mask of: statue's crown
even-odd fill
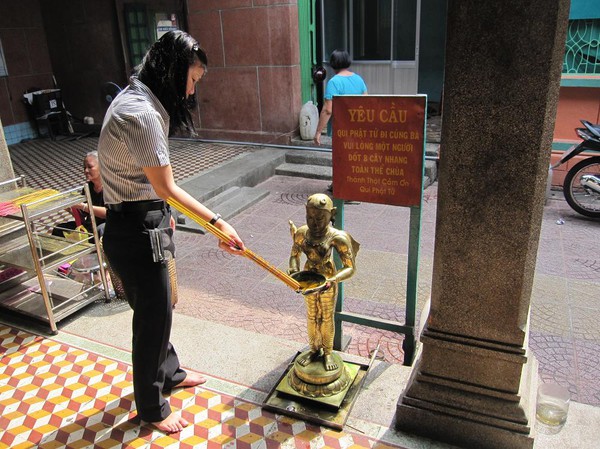
[[[330,197],[326,194],[318,193],[319,194],[314,194],[309,197],[307,201],[306,207],[312,207],[318,209],[326,210],[330,211],[334,210],[333,203]]]

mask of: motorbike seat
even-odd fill
[[[599,137],[594,134],[592,134],[592,132],[586,128],[576,128],[576,132],[578,136],[584,140],[589,144],[594,146],[594,150],[596,146],[600,146],[600,137]]]
[[[593,124],[588,121],[584,120],[581,120],[581,122],[592,134],[594,136],[597,138],[600,138],[600,124]]]

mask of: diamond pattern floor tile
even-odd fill
[[[166,435],[135,423],[135,405],[133,394],[131,367],[124,363],[108,359],[96,354],[4,325],[0,327],[0,448],[23,449],[37,447],[42,449],[61,448],[75,449],[80,448],[208,448],[253,449],[290,447],[299,448],[398,448],[355,433],[334,431],[285,416],[280,416],[264,410],[258,405],[205,388],[192,388],[177,390],[170,395],[169,402],[191,424],[178,434]]]

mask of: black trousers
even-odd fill
[[[103,247],[111,267],[121,279],[128,302],[134,312],[132,326],[133,330],[132,351],[134,395],[139,418],[148,422],[163,421],[171,412],[170,406],[162,395],[185,379],[186,373],[180,366],[175,350],[169,341],[172,322],[172,310],[167,262],[154,262],[147,230],[168,227],[170,212],[166,209],[143,212],[120,212],[108,211],[103,240]]]

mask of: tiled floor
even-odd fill
[[[600,222],[587,219],[572,212],[557,191],[545,207],[532,298],[530,333],[530,346],[540,363],[540,375],[543,381],[553,380],[568,387],[575,401],[600,407],[600,290]],[[131,437],[130,448],[145,444],[158,436],[130,429],[130,390],[125,386],[116,393],[103,385],[102,395],[116,394],[123,403],[116,399],[104,408],[112,413],[84,413],[80,410],[69,411],[73,387],[62,393],[63,387],[79,384],[89,370],[103,372],[105,362],[127,379],[129,367],[121,363],[110,362],[95,354],[87,354],[94,366],[76,366],[78,350],[11,329],[3,329],[3,340],[16,339],[2,361],[20,350],[12,377],[20,381],[16,387],[3,378],[0,383],[0,413],[23,413],[22,407],[29,407],[24,416],[11,415],[10,425],[20,426],[17,434],[30,438],[38,419],[45,424],[44,434],[53,438],[68,438],[51,427],[68,412],[71,417],[60,425],[73,425],[73,447],[84,447],[83,439],[91,432],[101,439],[117,434],[123,440]],[[248,260],[227,255],[217,249],[215,237],[178,232],[176,236],[180,301],[175,312],[230,326],[295,341],[305,341],[304,306],[301,298],[268,273]],[[357,274],[345,284],[344,309],[402,322],[404,318],[403,296],[406,282],[406,252],[408,236],[408,209],[364,203],[344,206],[346,228],[360,244]],[[275,176],[261,185],[270,195],[231,220],[249,248],[276,266],[285,269],[291,243],[288,220],[304,225],[304,204],[309,194],[326,191],[327,181]],[[81,183],[81,158],[96,145],[94,139],[31,148],[34,142],[10,147],[16,173],[29,174],[29,184],[38,187],[67,188]],[[175,174],[179,180],[254,148],[201,144],[175,145],[171,149]],[[417,306],[421,310],[430,293],[437,197],[437,188],[435,184],[425,191],[423,211]],[[402,336],[353,325],[345,325],[344,334],[352,337],[348,352],[367,357],[380,342],[383,355],[388,362],[402,362]],[[52,370],[60,369],[61,363],[76,364],[68,368],[78,375],[64,381],[50,393],[42,392],[44,401],[38,401],[33,390],[58,381]],[[197,407],[196,400],[211,389],[198,389],[196,395],[178,391],[170,398],[185,407]],[[306,441],[306,447],[336,447],[323,437],[323,430],[304,428],[298,432],[314,432],[316,436]],[[227,417],[237,417],[238,398],[217,392],[216,406],[235,409]],[[267,415],[260,415],[275,433],[280,418]],[[93,411],[97,400],[81,399],[80,408]],[[196,424],[179,438],[193,437],[197,431],[212,434],[206,429],[196,430]],[[39,380],[28,364],[44,366]],[[235,447],[255,447],[251,441],[239,439]],[[204,410],[198,409],[198,416],[210,416],[212,403]],[[58,356],[59,363],[51,356],[43,355],[42,347]],[[173,442],[156,439],[155,443],[167,448]],[[107,429],[104,418],[121,424]],[[220,423],[221,438],[232,437]],[[356,444],[372,447],[373,441],[367,439]],[[284,436],[299,445],[298,435]],[[356,442],[352,434],[339,440]],[[82,398],[86,390],[75,389]],[[13,432],[2,437],[18,438]],[[59,447],[48,439],[48,447]],[[249,420],[241,427],[251,429]],[[34,356],[27,352],[31,346]]]
[[[90,137],[77,140],[69,140],[53,141],[49,139],[38,139],[10,146],[9,150],[15,175],[26,175],[28,186],[39,188],[49,188],[61,190],[75,187],[83,184],[85,180],[83,173],[83,159],[88,152],[97,150],[98,138]],[[193,143],[183,140],[170,140],[170,153],[175,180],[178,181],[223,163],[232,158],[244,153],[254,151],[254,147],[238,145],[218,145],[198,143]]]
[[[88,137],[79,140],[65,139],[55,141],[48,139],[36,139],[10,146],[9,150],[15,176],[25,175],[27,185],[34,188],[64,190],[82,186],[85,182],[83,171],[83,159],[88,152],[97,150],[98,138]],[[218,145],[195,143],[183,140],[170,140],[170,153],[174,177],[177,182],[203,171],[223,163],[244,153],[254,151],[255,147],[236,145]],[[47,223],[51,221],[55,223],[69,220],[73,217],[64,211],[42,222]]]
[[[237,448],[242,449],[265,448],[374,448],[381,449],[399,447],[381,442],[357,433],[333,430],[309,424],[287,416],[276,415],[264,410],[258,405],[206,387],[175,390],[169,397],[171,407],[190,423],[180,434],[166,435],[134,422],[134,407],[131,367],[127,364],[49,339],[0,325],[0,420],[0,448],[22,449],[35,448],[158,448]]]
[[[577,215],[566,204],[560,192],[555,191],[545,207],[532,298],[530,344],[540,363],[542,380],[552,379],[569,387],[576,401],[594,405],[600,405],[600,312],[600,222]],[[227,255],[217,249],[214,237],[178,232],[176,237],[178,248],[177,259],[180,299],[177,312],[249,330],[301,341],[305,339],[304,304],[292,291],[282,290],[277,279],[249,261]],[[400,322],[404,322],[404,305],[397,298],[406,290],[406,259],[408,235],[408,208],[363,203],[344,206],[346,228],[361,245],[356,276],[345,283],[345,310],[363,313]],[[304,225],[304,204],[309,194],[326,191],[327,181],[275,176],[259,187],[272,192],[268,197],[231,220],[241,234],[249,248],[276,266],[285,270],[290,249],[289,220]],[[95,149],[97,139],[87,138],[79,141],[62,141],[38,140],[11,146],[10,150],[15,172],[27,174],[30,185],[38,187],[67,188],[81,183],[81,160],[86,152]],[[179,180],[207,169],[245,152],[254,151],[256,147],[223,145],[172,141],[171,151],[175,176]],[[437,184],[424,191],[418,290],[418,312],[430,295],[437,197]],[[403,362],[402,335],[355,325],[344,325],[344,334],[352,337],[348,352],[368,357],[379,343],[384,358],[390,362]],[[230,276],[236,276],[236,283],[231,283]]]
[[[245,259],[230,256],[218,250],[213,237],[182,233],[177,233],[177,265],[180,297],[177,312],[252,331],[306,342],[305,308],[304,300],[291,290],[282,288],[278,280],[258,266]],[[406,290],[406,256],[408,237],[409,209],[372,204],[345,205],[346,228],[361,245],[357,260],[357,274],[345,283],[344,310],[405,323],[405,307],[402,299]],[[291,246],[289,219],[299,226],[305,223],[305,204],[309,195],[316,192],[325,192],[329,182],[317,180],[274,176],[258,187],[272,192],[267,198],[230,220],[242,236],[248,248],[282,270],[286,270]],[[347,323],[344,327],[344,335],[352,337],[347,352],[368,357],[379,343],[383,359],[399,363],[403,362],[402,335]],[[435,209],[423,213],[423,233],[430,233],[422,245],[421,256],[422,279],[419,283],[419,312],[428,297],[435,213]],[[426,191],[427,201],[435,199],[436,189]],[[230,277],[236,272],[236,281],[232,283]]]
[[[530,332],[530,345],[540,364],[539,372],[543,381],[553,380],[568,387],[575,401],[600,406],[600,307],[600,222],[580,217],[570,209],[559,192],[554,192],[544,211],[532,297]],[[177,239],[179,250],[177,261],[180,295],[177,312],[248,330],[305,342],[304,305],[293,292],[281,288],[276,279],[246,260],[226,255],[217,249],[213,237],[179,233]],[[406,287],[406,259],[408,236],[408,212],[406,208],[367,204],[345,205],[345,227],[362,246],[357,258],[357,274],[345,283],[344,310],[404,323],[405,308],[402,300]],[[291,243],[288,225],[290,218],[298,225],[304,224],[304,204],[309,194],[325,191],[328,182],[301,178],[273,177],[258,187],[270,190],[271,195],[230,221],[242,235],[249,248],[280,268],[286,269]],[[418,316],[430,294],[434,243],[437,188],[435,184],[425,191],[422,223],[417,306]],[[355,325],[344,325],[344,335],[352,337],[347,352],[368,358],[379,343],[385,361],[402,363],[402,335]],[[235,272],[236,282],[230,279]]]
[[[531,309],[530,344],[540,363],[539,373],[543,381],[552,380],[569,388],[574,399],[578,402],[600,406],[600,295],[600,221],[586,218],[573,212],[563,199],[561,192],[553,192],[553,197],[545,208],[539,246]]]

